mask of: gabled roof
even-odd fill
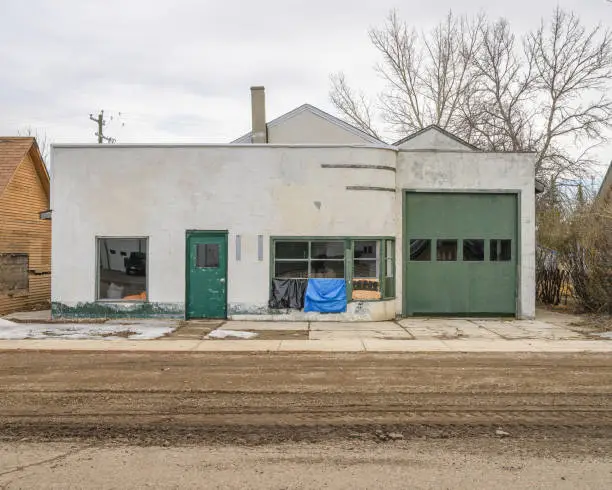
[[[329,122],[338,126],[345,130],[358,136],[370,143],[378,145],[387,145],[380,140],[336,117],[309,104],[304,104],[286,113],[267,123],[268,128],[276,126],[293,117],[305,111],[307,111],[315,115],[324,119]],[[252,132],[249,132],[230,143],[232,144],[251,143],[251,136]]]
[[[597,195],[597,199],[605,199],[606,195],[610,192],[612,192],[612,162],[611,162],[600,188]]]
[[[28,152],[29,152],[44,189],[49,196],[49,175],[43,161],[37,144],[35,138],[31,137],[0,137],[0,197],[11,180],[20,163],[22,162]]]
[[[435,130],[439,132],[445,136],[471,149],[476,151],[480,151],[479,148],[462,139],[440,127],[434,124],[432,124],[401,139],[393,144],[393,146],[397,146],[401,145],[406,142],[431,130]]]

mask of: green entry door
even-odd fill
[[[187,291],[186,298],[187,302],[186,313],[187,318],[226,318],[227,278],[227,232],[211,232],[195,231],[187,233]]]
[[[404,220],[404,311],[405,315],[514,315],[516,311],[517,284],[516,278],[518,247],[517,239],[518,217],[517,194],[507,194],[415,193],[408,192],[405,199]]]

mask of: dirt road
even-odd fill
[[[514,437],[541,434],[612,439],[612,360],[608,355],[518,354],[313,354],[155,353],[1,352],[0,357],[0,440],[53,440],[74,439],[115,440],[147,444],[188,444],[193,442],[252,443],[295,441],[323,441],[335,438],[386,440],[388,432],[399,432],[405,437],[491,436],[500,427]]]

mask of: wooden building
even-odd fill
[[[0,137],[0,316],[16,311],[48,308],[50,304],[51,260],[50,186],[48,173],[35,138],[29,137]]]

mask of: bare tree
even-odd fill
[[[518,55],[518,49],[515,37],[510,30],[509,24],[503,18],[496,22],[482,22],[479,27],[479,35],[478,50],[472,59],[471,78],[472,89],[463,107],[463,117],[456,131],[477,146],[498,151],[534,150],[531,128],[532,116],[525,108],[534,101],[534,80],[530,60]]]
[[[539,153],[535,168],[545,174],[569,174],[579,176],[592,164],[588,149],[607,140],[605,131],[612,126],[612,100],[607,95],[612,77],[612,34],[598,26],[590,30],[586,29],[575,14],[565,12],[557,8],[549,25],[542,24],[538,30],[528,35],[525,44],[535,72],[535,83],[539,99],[538,110],[543,117],[534,122],[537,133],[535,142]],[[577,155],[573,155],[570,146],[586,145],[586,150]]]
[[[444,22],[427,34],[417,32],[399,19],[396,12],[391,11],[383,28],[370,30],[370,39],[384,59],[375,67],[379,75],[386,81],[387,89],[380,96],[379,101],[384,119],[395,133],[403,135],[431,124],[447,127],[453,125],[461,110],[461,104],[469,87],[469,71],[471,59],[477,46],[479,18],[470,23],[464,18],[457,18],[450,12]],[[332,75],[331,99],[337,108],[349,122],[358,126],[371,134],[381,134],[373,127],[373,112],[361,92],[358,98],[347,85],[344,74]]]
[[[49,148],[50,144],[48,140],[46,132],[44,132],[34,129],[30,126],[27,126],[21,130],[18,130],[18,135],[21,136],[33,137],[36,141],[40,151],[43,161],[48,168],[48,164]]]
[[[482,14],[471,20],[450,14],[430,32],[417,32],[392,11],[382,28],[370,29],[370,39],[383,58],[375,68],[387,85],[378,99],[379,114],[390,132],[404,135],[432,124],[443,127],[483,149],[502,151],[537,151],[536,171],[540,178],[584,177],[593,164],[591,149],[607,140],[607,131],[612,125],[612,101],[607,94],[612,78],[612,34],[600,26],[586,29],[576,15],[556,8],[549,22],[542,22],[539,28],[520,39],[516,38],[506,20],[489,21]],[[383,130],[373,127],[377,116],[363,94],[350,89],[343,74],[332,76],[331,99],[345,120],[376,136],[382,134]]]
[[[344,74],[340,72],[331,76],[332,89],[330,95],[333,103],[350,121],[354,125],[375,138],[381,139],[381,136],[375,131],[372,116],[373,112],[371,104],[365,97],[362,91],[357,95],[347,84]]]

